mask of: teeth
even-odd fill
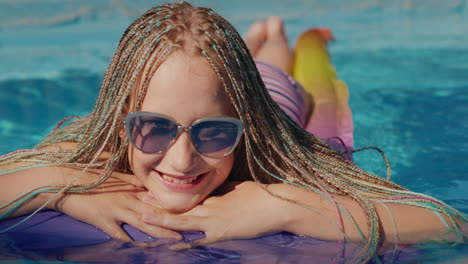
[[[193,182],[198,179],[199,176],[189,179],[182,180],[184,179],[179,179],[171,177],[164,175],[162,175],[163,178],[168,181],[178,184],[188,184]]]

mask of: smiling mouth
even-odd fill
[[[199,183],[208,173],[208,172],[203,173],[198,175],[194,177],[183,177],[179,176],[179,177],[166,174],[159,171],[156,171],[159,175],[162,181],[167,183],[168,184],[172,185],[189,186],[193,186]]]
[[[201,175],[197,176],[193,178],[187,179],[181,179],[168,176],[164,174],[163,174],[160,176],[164,179],[173,183],[180,184],[189,184],[197,180]]]

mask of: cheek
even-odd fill
[[[150,168],[152,168],[151,164],[155,164],[153,163],[156,162],[157,158],[155,155],[147,155],[139,151],[132,146],[130,146],[128,150],[128,154],[129,164],[132,171],[135,176],[143,183],[145,182],[145,175],[148,175],[150,172]]]
[[[221,184],[228,179],[230,173],[233,167],[234,161],[234,155],[233,153],[228,156],[220,160],[219,161],[217,165],[216,163],[217,177],[217,183],[220,184]]]

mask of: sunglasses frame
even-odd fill
[[[182,126],[178,123],[172,118],[165,115],[150,112],[140,111],[133,112],[129,112],[123,121],[129,142],[136,148],[142,152],[148,154],[160,154],[166,152],[175,142],[181,134],[185,131],[189,134],[189,137],[192,145],[196,152],[206,157],[213,158],[221,158],[225,157],[234,151],[237,146],[244,131],[244,127],[242,123],[239,119],[231,117],[224,116],[218,117],[208,117],[195,120],[190,126]],[[155,117],[167,119],[171,121],[177,125],[177,132],[176,136],[172,139],[164,150],[157,152],[145,152],[140,149],[135,143],[131,136],[130,125],[129,125],[132,118],[141,117],[139,116],[151,117]],[[206,154],[200,153],[192,140],[191,131],[192,127],[198,124],[207,121],[225,121],[233,123],[238,127],[238,131],[236,136],[236,140],[229,151],[221,156],[210,156]]]

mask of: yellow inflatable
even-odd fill
[[[304,88],[311,96],[313,100],[313,104],[312,117],[307,121],[306,130],[323,139],[340,138],[344,143],[349,151],[354,146],[353,133],[354,129],[351,110],[348,104],[349,96],[347,85],[337,77],[336,71],[331,62],[328,50],[328,43],[334,39],[330,30],[323,28],[314,28],[306,31],[298,37],[294,51],[293,76]]]

